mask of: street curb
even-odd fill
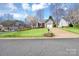
[[[0,38],[0,40],[5,39],[3,40],[8,39],[10,40],[15,39],[19,39],[23,40],[21,39],[30,40],[28,39],[32,40],[30,39],[41,40],[39,39],[44,40],[50,40],[61,39],[79,39],[79,37],[77,38],[73,37],[75,38],[61,38],[49,37],[41,37],[35,38],[37,37],[33,37],[29,38]]]

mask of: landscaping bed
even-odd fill
[[[53,37],[55,35],[52,33],[45,33],[44,36],[47,37]]]

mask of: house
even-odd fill
[[[0,31],[3,31],[4,29],[3,25],[0,25]]]
[[[0,30],[2,30],[3,26],[4,25],[0,25]]]
[[[0,29],[1,33],[3,31],[7,31],[9,30],[5,30],[7,29],[2,25],[0,23]]]
[[[2,22],[1,21],[0,30],[3,31],[1,30],[6,31],[17,31],[21,29],[23,29],[29,27],[29,26],[22,21],[16,20],[6,20]]]
[[[44,27],[49,28],[53,28],[55,23],[55,22],[52,17],[53,16],[49,16],[49,20],[48,18],[45,22],[44,18],[43,20],[38,20],[37,25],[38,28],[46,28]]]
[[[39,20],[37,24],[38,26],[38,28],[44,28],[45,26],[45,21],[43,20]]]
[[[46,20],[45,25],[46,28],[53,28],[55,24],[55,22],[52,17],[53,16],[49,16],[49,18],[50,19]]]
[[[69,24],[69,22],[63,18],[59,21],[58,27],[67,27]]]
[[[31,26],[33,28],[46,28],[44,27],[48,28],[48,27],[52,28],[54,26],[55,22],[52,17],[53,16],[49,16],[49,19],[46,20],[42,19],[38,20],[40,19],[37,19],[37,17],[29,16],[27,16],[26,22],[28,22]]]

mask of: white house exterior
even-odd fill
[[[64,20],[66,19],[61,19],[58,25],[58,27],[68,26],[69,25],[68,21]]]
[[[45,27],[49,29],[53,28],[53,22],[50,18],[45,24]]]

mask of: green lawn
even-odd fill
[[[48,32],[46,28],[40,28],[38,29],[34,29],[23,31],[12,32],[8,32],[0,33],[0,37],[43,37],[43,34]]]
[[[69,27],[67,28],[63,28],[64,30],[75,33],[79,34],[79,28],[73,27]]]

